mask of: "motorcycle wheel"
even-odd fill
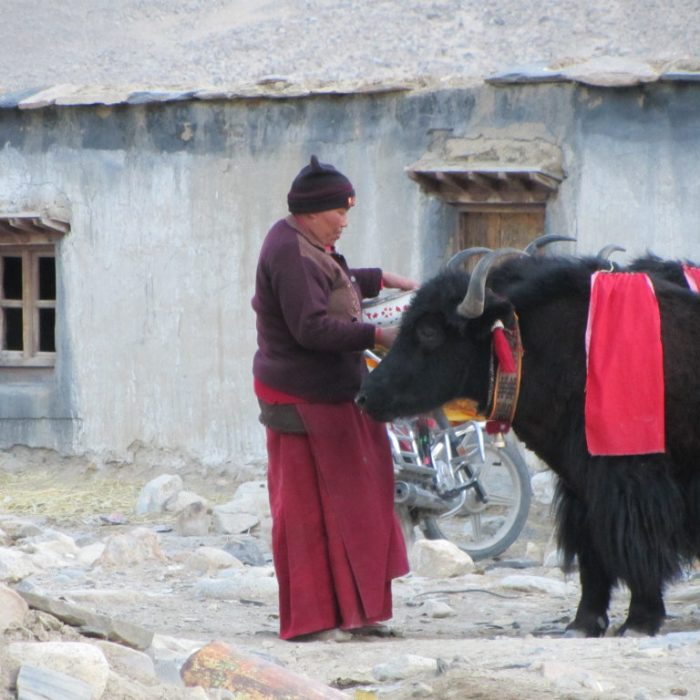
[[[473,488],[468,490],[464,505],[455,513],[440,517],[425,516],[419,526],[427,539],[446,539],[457,545],[476,561],[498,556],[508,549],[519,536],[528,518],[531,499],[530,474],[524,460],[516,447],[510,443],[498,448],[489,437],[484,436],[486,440],[484,452],[485,464],[474,463],[475,468],[481,468],[479,480],[488,502],[480,501]]]

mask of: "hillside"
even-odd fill
[[[606,55],[663,62],[691,56],[700,44],[700,4],[695,0],[667,0],[662,7],[652,0],[612,0],[598,3],[564,0],[548,3],[497,0],[487,3],[472,0],[187,0],[72,0],[66,4],[49,0],[0,0],[0,91],[30,90],[60,84],[112,87],[128,85],[165,86],[233,86],[282,79],[294,84],[347,82],[363,83],[459,81],[469,83],[512,66],[533,63],[554,65]]]

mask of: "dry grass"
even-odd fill
[[[66,478],[65,474],[47,470],[26,470],[19,473],[11,473],[0,470],[0,513],[27,516],[40,516],[59,521],[64,520],[93,518],[102,515],[118,514],[128,515],[130,522],[136,520],[134,509],[142,485],[101,475],[90,475],[82,474],[78,477]]]

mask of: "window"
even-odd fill
[[[0,366],[54,367],[56,355],[57,313],[57,289],[56,244],[61,236],[57,229],[64,233],[68,227],[60,222],[34,217],[15,217],[6,219],[0,218]]]

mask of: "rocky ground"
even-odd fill
[[[538,475],[536,497],[523,536],[498,560],[469,563],[453,552],[434,551],[420,536],[411,551],[413,572],[394,583],[396,638],[357,638],[344,642],[283,642],[277,638],[276,582],[269,562],[269,521],[263,481],[254,478],[241,485],[226,475],[201,472],[176,475],[124,468],[98,471],[74,462],[70,470],[46,471],[46,458],[17,472],[18,458],[4,460],[14,471],[0,470],[2,497],[0,564],[0,628],[5,628],[0,654],[7,698],[17,697],[13,684],[21,664],[47,667],[90,682],[93,698],[134,700],[233,697],[182,685],[180,669],[188,657],[212,641],[228,643],[235,659],[274,664],[306,680],[309,699],[315,683],[348,698],[606,698],[645,700],[697,695],[700,661],[700,590],[694,570],[668,591],[669,620],[656,638],[569,639],[561,636],[577,604],[579,589],[576,577],[565,578],[554,564],[545,477]],[[621,624],[628,598],[620,590],[613,604],[612,624]],[[29,609],[17,608],[13,597],[17,592],[29,602]],[[208,507],[195,506],[204,498]]]

